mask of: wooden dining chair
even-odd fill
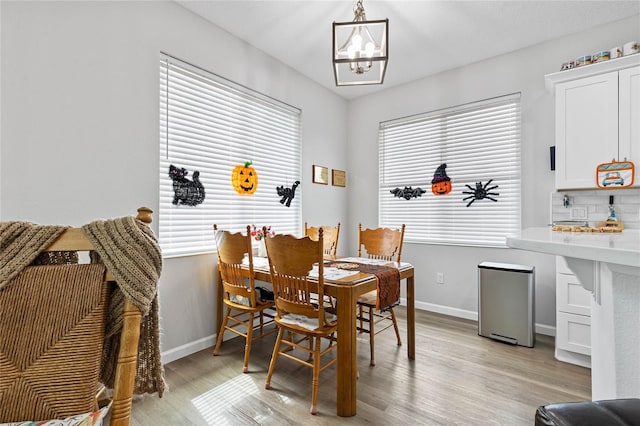
[[[82,228],[66,228],[40,255],[0,289],[0,422],[15,422],[60,420],[74,416],[83,420],[83,424],[90,424],[108,408],[99,409],[99,402],[106,398],[97,391],[105,389],[99,384],[105,332],[109,325],[108,307],[116,285],[113,274],[102,263],[78,264],[78,252],[92,252],[96,248]],[[130,424],[142,313],[139,309],[125,297],[123,323],[119,341],[112,397],[106,399],[110,406],[110,426],[122,426]],[[151,210],[141,207],[137,219],[147,224],[151,222]],[[28,248],[12,252],[12,256],[28,258],[34,253]],[[34,225],[31,235],[42,234],[44,226]],[[6,221],[1,228],[4,236],[14,224]],[[128,248],[126,256],[136,256],[135,243]],[[127,229],[121,228],[120,233],[126,234]],[[7,249],[3,240],[2,250]]]
[[[314,240],[318,240],[318,232],[321,227],[323,231],[323,250],[325,259],[329,259],[332,260],[336,258],[339,235],[340,227],[340,223],[338,222],[337,226],[333,227],[329,226],[315,227],[309,227],[306,221],[304,227],[304,235],[309,237]],[[333,297],[326,295],[324,297],[326,306],[332,308],[332,312],[335,312],[336,303]]]
[[[274,307],[274,302],[260,299],[256,292],[253,268],[253,259],[251,239],[251,227],[247,225],[247,235],[217,229],[217,224],[213,224],[217,249],[219,274],[222,281],[223,300],[226,310],[213,353],[214,357],[218,355],[225,331],[229,331],[243,337],[245,342],[243,373],[247,373],[252,341],[258,339],[276,331],[275,327],[267,331],[266,326],[273,323],[273,315],[265,311]],[[253,332],[255,327],[254,320],[257,314],[259,319],[258,334],[254,336]],[[242,267],[245,255],[248,263],[248,269]]]
[[[385,260],[400,263],[405,227],[403,223],[400,229],[380,228],[362,230],[362,224],[358,224],[358,257],[367,257],[371,259]],[[396,316],[392,306],[384,311],[376,311],[377,290],[373,290],[357,297],[359,327],[357,331],[368,333],[370,338],[370,365],[375,366],[374,348],[375,335],[393,326],[396,334],[398,346],[402,345]],[[385,326],[376,330],[376,323],[388,322]]]
[[[272,283],[274,288],[277,315],[275,319],[278,327],[278,333],[267,375],[265,389],[271,389],[271,380],[278,357],[282,356],[313,369],[311,414],[317,414],[318,385],[320,372],[335,363],[338,358],[334,356],[322,365],[322,358],[337,348],[334,337],[337,326],[337,317],[326,312],[323,304],[313,303],[313,295],[318,294],[318,300],[323,300],[324,292],[323,263],[323,231],[321,227],[318,232],[318,240],[314,241],[310,237],[296,238],[290,235],[276,235],[265,239]],[[318,280],[309,281],[308,276],[314,268],[317,263]],[[306,360],[296,356],[295,350],[299,350],[309,355]],[[329,342],[322,350],[324,341]]]
[[[337,226],[333,227],[329,226],[322,226],[324,243],[323,250],[326,258],[335,259],[337,252],[340,228],[340,223],[338,222]],[[304,224],[304,235],[309,237],[314,240],[318,240],[318,232],[321,227],[309,227],[306,221]]]

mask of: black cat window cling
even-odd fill
[[[205,190],[203,185],[199,179],[200,172],[194,170],[192,180],[186,178],[189,172],[184,168],[175,167],[174,165],[170,165],[169,172],[169,176],[173,182],[173,186],[174,196],[172,204],[177,205],[182,205],[195,206],[201,204],[205,198]]]

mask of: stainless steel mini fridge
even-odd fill
[[[534,331],[535,321],[535,267],[529,266],[487,262],[482,262],[478,266],[478,335],[509,343],[529,347],[533,347],[535,343],[535,335]]]

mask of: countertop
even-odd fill
[[[551,227],[537,227],[523,230],[519,233],[505,238],[508,247],[555,255],[598,261],[635,267],[640,267],[640,229],[626,229],[619,233],[596,233],[551,231]]]

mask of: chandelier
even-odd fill
[[[354,19],[350,22],[333,22],[333,61],[336,86],[376,84],[383,84],[388,58],[388,19],[367,21],[362,0],[358,0],[354,8]]]

